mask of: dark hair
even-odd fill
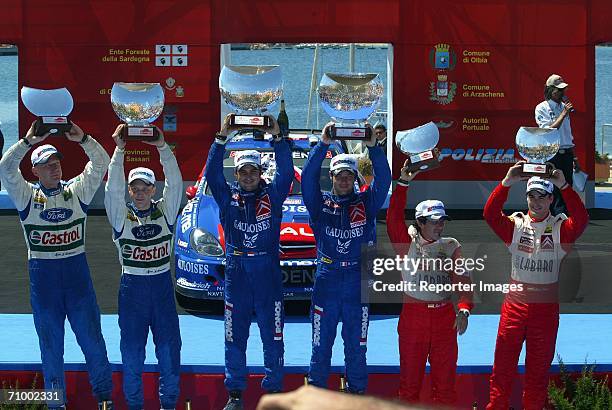
[[[547,100],[551,99],[552,95],[552,92],[556,89],[558,88],[553,85],[549,86],[545,86],[544,92],[544,96],[545,100]]]
[[[374,128],[375,130],[378,129],[383,129],[381,130],[385,131],[387,130],[385,125],[381,124],[377,124]]]
[[[547,192],[543,194],[541,194],[543,198],[548,197],[554,196],[553,195],[553,193],[549,193]],[[526,197],[530,196],[529,195],[533,190],[525,193]],[[534,190],[537,191],[539,190]]]
[[[420,235],[421,231],[421,229],[418,223],[416,222],[419,222],[424,225],[427,221],[427,218],[425,217],[418,217],[412,225]]]

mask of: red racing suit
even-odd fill
[[[496,344],[493,370],[490,381],[490,397],[487,409],[508,409],[513,379],[516,377],[519,354],[526,340],[526,369],[523,408],[541,410],[546,405],[548,372],[554,355],[559,318],[558,291],[558,277],[559,267],[563,258],[587,226],[589,216],[578,195],[568,186],[560,192],[571,216],[549,216],[537,221],[527,214],[516,213],[508,217],[501,211],[508,195],[509,188],[499,184],[491,194],[484,208],[484,218],[491,228],[507,245],[512,255],[512,272],[511,284],[522,285],[522,290],[510,291],[503,302]]]
[[[398,325],[400,360],[400,379],[399,398],[405,401],[416,403],[419,399],[426,362],[430,362],[432,383],[431,396],[434,402],[451,405],[456,401],[455,386],[456,363],[458,354],[457,341],[457,332],[454,327],[456,315],[450,292],[445,294],[422,291],[405,293],[403,306]],[[409,258],[420,257],[440,257],[444,254],[453,259],[460,257],[460,244],[453,238],[444,237],[432,242],[427,241],[413,228],[406,225],[404,217],[404,210],[406,203],[407,186],[398,183],[391,197],[387,215],[387,233],[398,255],[408,254]],[[450,272],[434,272],[416,271],[407,275],[403,272],[404,281],[411,282],[429,281],[470,284],[469,277]],[[458,309],[469,311],[473,308],[471,292],[460,292],[459,296]]]

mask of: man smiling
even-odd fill
[[[213,196],[219,207],[219,215],[225,237],[226,249],[225,282],[224,294],[225,308],[225,385],[230,395],[225,410],[242,410],[242,393],[246,387],[246,348],[253,311],[255,311],[263,345],[265,374],[261,387],[268,392],[278,392],[282,390],[284,358],[283,326],[284,316],[282,285],[279,257],[280,226],[282,218],[282,205],[289,192],[294,173],[289,140],[282,137],[276,120],[271,117],[273,138],[270,142],[274,150],[276,168],[273,180],[269,183],[262,178],[262,160],[260,152],[252,150],[234,152],[235,182],[228,184],[223,173],[223,159],[228,135],[238,131],[237,127],[231,126],[228,116],[210,149],[204,175]]]
[[[165,177],[165,183],[162,198],[154,202],[156,177],[150,168],[139,167],[131,170],[128,177],[128,191],[131,201],[125,204],[125,191],[126,185],[124,169],[125,142],[121,137],[125,124],[120,124],[112,136],[117,146],[110,163],[105,193],[105,206],[108,218],[113,228],[113,239],[118,249],[122,270],[118,312],[121,335],[120,347],[123,365],[123,391],[130,410],[139,410],[143,408],[144,400],[142,385],[142,375],[145,358],[145,348],[150,327],[153,337],[156,356],[160,367],[159,390],[161,410],[174,409],[179,393],[180,354],[181,344],[178,316],[176,310],[173,283],[170,270],[170,258],[173,236],[173,227],[180,206],[182,194],[182,177],[175,157],[164,139],[163,133],[158,129],[159,139],[141,142],[157,147]]]
[[[309,213],[311,226],[317,242],[317,267],[311,305],[312,339],[312,352],[308,379],[310,383],[319,387],[327,387],[332,352],[338,321],[343,321],[342,333],[345,349],[346,374],[348,383],[347,391],[360,395],[366,392],[368,375],[366,361],[367,339],[369,320],[369,307],[361,294],[361,266],[363,249],[373,248],[376,237],[376,216],[385,201],[391,181],[391,174],[387,160],[373,133],[370,140],[365,141],[374,170],[374,181],[362,193],[355,190],[355,181],[358,174],[356,157],[342,153],[333,157],[330,163],[331,192],[322,192],[320,182],[322,164],[332,142],[327,131],[334,123],[328,123],[323,129],[319,143],[312,149],[302,173],[302,189],[304,201]]]
[[[93,392],[100,402],[111,399],[112,387],[111,370],[101,329],[100,315],[85,253],[85,231],[88,207],[100,184],[108,166],[109,158],[103,147],[74,123],[71,130],[65,134],[66,139],[80,144],[90,160],[81,174],[68,181],[63,181],[61,162],[63,156],[53,145],[45,144],[34,149],[31,155],[32,173],[40,180],[34,184],[27,183],[18,169],[20,162],[33,146],[46,140],[49,135],[36,136],[32,125],[25,136],[10,148],[0,162],[0,175],[4,187],[13,201],[19,214],[28,248],[28,261],[30,280],[30,295],[34,322],[39,339],[45,388],[66,391],[63,364],[64,342],[64,322],[67,317],[85,357]],[[112,403],[108,403],[108,408],[112,408]]]
[[[527,197],[528,213],[517,212],[508,217],[501,211],[507,198],[510,187],[525,178],[521,177],[522,161],[509,168],[505,177],[491,194],[484,208],[484,218],[492,229],[505,243],[512,256],[511,284],[523,285],[516,291],[510,291],[503,302],[496,344],[493,370],[490,382],[490,399],[487,409],[508,409],[513,380],[516,376],[518,359],[524,341],[526,341],[526,369],[523,405],[525,409],[540,410],[545,406],[547,393],[548,371],[554,354],[559,318],[558,291],[558,279],[561,262],[588,224],[588,214],[581,200],[566,181],[563,173],[559,169],[554,170],[550,179],[534,177],[528,180],[526,193]],[[559,189],[571,216],[567,217],[563,214],[553,216],[549,210],[553,200],[553,185]]]

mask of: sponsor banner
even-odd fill
[[[305,205],[297,205],[284,203],[282,207],[283,213],[289,212],[290,213],[298,213],[307,215],[307,209]]]
[[[209,269],[208,264],[207,264],[184,260],[177,256],[177,261],[176,265],[177,269],[181,270],[181,271],[193,274],[200,275],[208,275]]]
[[[227,301],[225,303],[224,319],[225,331],[225,338],[226,342],[233,342],[233,320],[232,316],[233,310],[233,304]]]
[[[42,117],[42,122],[45,124],[67,124],[68,122],[67,117],[51,117],[46,116]]]
[[[49,70],[56,73],[59,67],[66,69],[72,67],[79,72],[74,74],[80,80],[71,83],[69,89],[75,100],[88,103],[95,102],[107,106],[112,85],[119,78],[127,82],[136,82],[145,78],[152,82],[158,82],[164,85],[169,77],[173,79],[172,87],[166,87],[165,98],[166,104],[174,102],[208,103],[211,96],[211,89],[207,86],[214,74],[208,70],[189,70],[189,67],[214,65],[210,50],[207,46],[160,44],[114,44],[103,41],[101,46],[88,44],[85,48],[72,45],[63,46],[60,53],[44,53],[47,47],[31,45],[24,53],[25,61],[38,55],[35,59],[40,60],[41,51],[46,59],[40,64],[28,67],[29,78],[49,78]],[[111,110],[108,114],[108,121],[117,118]],[[183,51],[178,54],[172,52],[183,46]],[[71,74],[61,70],[63,76]]]
[[[199,205],[199,201],[195,200],[191,200],[186,204],[181,213],[180,220],[179,222],[181,227],[181,231],[183,234],[195,226],[195,220],[197,216]]]
[[[53,252],[70,250],[84,245],[85,218],[80,218],[68,224],[62,225],[24,225],[26,237],[28,241],[29,249],[34,252]]]
[[[146,268],[162,266],[170,261],[172,234],[169,234],[156,239],[146,241],[140,240],[120,239],[119,244],[122,260],[122,265],[128,267]]]
[[[314,236],[313,232],[311,228],[308,224],[304,223],[281,223],[280,239],[281,243],[284,242],[310,242],[314,243]]]
[[[274,335],[274,341],[282,341],[283,337],[283,320],[282,316],[283,312],[283,306],[282,301],[275,301],[274,308],[274,324],[275,328]]]
[[[368,323],[369,325],[368,312],[368,307],[366,306],[362,306],[361,330],[360,342],[360,346],[365,346],[367,345]]]
[[[324,313],[324,309],[318,305],[314,305],[313,310],[313,335],[312,342],[313,346],[320,346],[321,330],[321,318]]]
[[[420,175],[421,180],[453,181],[457,180],[500,181],[508,167],[508,163],[464,159],[476,155],[479,149],[502,149],[506,152],[514,146],[514,136],[519,126],[533,123],[533,110],[540,98],[545,78],[532,73],[548,73],[548,63],[562,54],[565,60],[583,62],[566,67],[562,74],[572,86],[571,97],[577,111],[571,117],[574,134],[593,135],[593,113],[586,109],[593,83],[591,53],[587,52],[584,30],[567,30],[552,41],[558,47],[540,47],[551,42],[533,35],[519,44],[508,29],[493,27],[497,22],[477,19],[493,37],[479,36],[470,25],[451,31],[457,24],[446,24],[432,37],[429,31],[410,43],[398,41],[394,51],[396,66],[402,66],[409,61],[415,74],[408,82],[396,73],[395,91],[396,95],[410,95],[410,99],[398,99],[394,105],[394,129],[408,129],[432,120],[441,130],[439,148],[451,149],[441,168]],[[36,84],[42,88],[54,88],[53,79],[68,78],[68,86],[75,100],[81,102],[79,114],[84,122],[79,124],[96,136],[106,133],[101,124],[117,121],[108,104],[110,88],[115,80],[159,82],[164,85],[166,103],[186,103],[180,106],[181,126],[176,136],[181,139],[177,154],[183,175],[197,175],[202,167],[207,147],[219,125],[218,118],[203,118],[200,112],[218,110],[219,35],[209,28],[214,10],[205,3],[190,8],[188,13],[174,13],[156,3],[147,4],[134,21],[133,13],[115,13],[102,3],[91,8],[77,7],[72,10],[89,23],[86,35],[76,37],[73,30],[49,30],[48,26],[13,17],[8,19],[19,29],[10,33],[27,31],[29,39],[43,39],[38,43],[25,41],[19,52],[19,63],[28,68],[19,79],[20,84]],[[227,30],[247,39],[255,29],[261,37],[274,37],[274,28],[249,25],[237,20],[229,23],[232,29]],[[585,162],[580,164],[592,175],[593,163],[593,141],[577,140],[577,156]],[[135,23],[143,27],[153,22],[163,22],[160,29],[143,36],[126,35]],[[64,164],[66,175],[77,175],[83,167],[76,162]],[[295,27],[291,35],[298,39],[308,36],[309,25]],[[395,147],[394,173],[397,177],[403,159]],[[27,130],[25,110],[20,107],[20,130]],[[560,14],[567,16],[575,15],[575,7],[566,5]],[[393,27],[400,27],[404,17],[395,14]],[[434,15],[434,3],[424,7],[424,13]],[[44,13],[45,8],[31,6],[33,14]],[[32,180],[31,173],[24,161],[24,176]],[[150,166],[161,174],[161,168],[152,160]],[[461,19],[449,12],[447,17],[454,22]],[[411,117],[417,106],[420,118]],[[585,78],[589,79],[586,84],[575,85]],[[478,15],[479,6],[469,9]],[[474,150],[470,154],[454,150]],[[80,155],[80,147],[73,150]]]
[[[48,222],[58,223],[63,222],[69,219],[73,214],[73,210],[66,208],[51,208],[40,212],[40,218]]]
[[[134,237],[139,240],[146,240],[151,239],[160,234],[162,230],[162,226],[155,224],[146,224],[144,225],[140,225],[132,228],[131,230]]]

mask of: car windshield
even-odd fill
[[[274,153],[272,149],[258,149],[262,155],[264,166],[264,180],[265,178],[269,183],[274,176],[276,165],[274,159]],[[321,169],[320,186],[323,191],[330,191],[332,186],[329,176],[330,159],[337,154],[334,150],[329,150],[327,156],[324,160]],[[235,181],[234,170],[234,155],[243,149],[237,150],[228,150],[225,154],[223,164],[223,172],[226,180],[231,183]],[[294,168],[298,168],[301,173],[308,157],[309,149],[305,149],[296,148],[292,152]],[[298,179],[294,178],[292,188],[289,195],[301,195],[301,184]],[[208,185],[206,188],[206,194],[211,195]]]

